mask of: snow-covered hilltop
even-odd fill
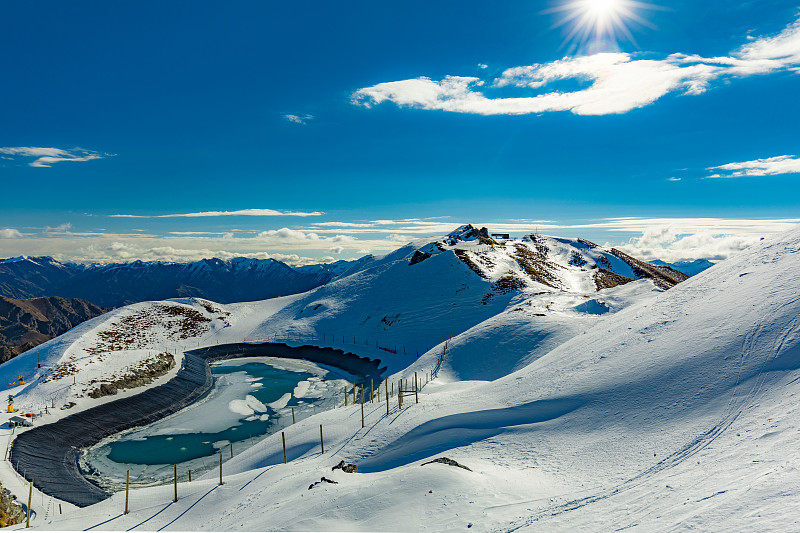
[[[262,338],[335,347],[385,361],[391,380],[429,372],[444,354],[440,375],[422,390],[419,401],[399,410],[394,398],[388,416],[384,403],[368,405],[362,430],[359,406],[323,411],[286,429],[289,463],[283,464],[280,435],[273,435],[226,462],[226,484],[216,488],[213,477],[180,484],[180,501],[158,488],[134,490],[132,514],[120,516],[124,494],[97,505],[35,523],[49,528],[76,529],[103,523],[105,529],[372,530],[598,530],[792,530],[798,525],[800,475],[794,450],[800,415],[794,399],[800,394],[800,228],[767,240],[675,286],[682,276],[584,241],[534,235],[515,240],[497,239],[468,225],[441,239],[413,242],[385,256],[365,258],[331,282],[306,293],[260,302],[224,305],[193,299],[139,303],[102,316],[0,367],[0,379],[43,375],[69,360],[77,367],[75,394],[108,369],[117,374],[162,349],[174,354],[178,363],[184,348]],[[34,381],[18,398],[27,405],[43,404],[61,380]],[[330,469],[341,460],[359,465],[357,475]],[[83,397],[70,412],[108,400]],[[445,455],[471,470],[428,461]],[[326,454],[319,454],[320,423],[325,427]],[[337,482],[308,487],[322,476]]]

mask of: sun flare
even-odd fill
[[[563,13],[562,17],[555,23],[554,27],[569,25],[569,30],[564,43],[577,41],[581,44],[602,42],[616,46],[619,40],[623,37],[631,42],[636,44],[629,25],[638,24],[655,29],[654,25],[636,12],[645,9],[664,9],[653,4],[630,0],[573,0],[545,11],[545,13]]]

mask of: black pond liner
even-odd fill
[[[80,507],[88,506],[104,500],[113,494],[84,478],[78,466],[77,459],[80,452],[107,437],[128,429],[146,425],[172,414],[190,405],[209,391],[214,381],[208,363],[234,358],[264,356],[292,359],[301,359],[332,366],[369,380],[381,381],[381,375],[385,368],[379,368],[381,362],[377,359],[372,360],[336,349],[307,346],[291,347],[281,343],[248,344],[236,343],[197,349],[185,352],[182,365],[176,376],[164,384],[145,391],[137,395],[117,400],[74,414],[54,423],[35,427],[18,435],[11,448],[10,461],[13,467],[42,492]]]

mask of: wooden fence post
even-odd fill
[[[291,408],[292,414],[292,423],[295,424],[295,412],[293,407]]]
[[[402,378],[398,383],[398,405],[399,409],[402,409],[403,389],[402,388]]]
[[[174,500],[172,501],[176,502],[178,501],[177,484],[177,466],[178,465],[174,464]]]
[[[321,423],[320,426],[320,439],[321,449],[321,453],[324,454],[324,450],[323,431],[323,427]]]
[[[125,500],[125,504],[124,513],[126,516],[129,512],[129,470],[127,470],[126,473],[126,479]]]
[[[389,399],[389,395],[388,378],[386,378],[386,381],[384,386],[385,388],[386,404],[387,416],[389,415],[390,403]]]
[[[361,390],[361,410],[362,428],[366,427],[365,426],[364,417],[364,405],[365,387],[362,383]]]
[[[284,461],[285,465],[287,462],[286,447],[285,438],[285,434],[286,433],[282,432],[283,453]]]
[[[191,476],[191,470],[188,470],[188,482],[191,482],[192,481]]]
[[[418,403],[418,380],[417,373],[415,370],[414,379],[414,385],[415,399],[415,403],[419,404]]]
[[[223,485],[223,481],[222,464],[222,453],[220,453],[219,456],[219,486]]]
[[[30,522],[32,491],[32,482],[31,480],[29,487],[29,493],[27,509],[26,526],[24,527],[29,528],[30,526]]]

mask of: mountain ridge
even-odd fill
[[[297,269],[275,259],[255,259],[238,257],[227,260],[211,258],[188,263],[134,261],[129,263],[87,265],[60,262],[48,256],[35,257],[19,257],[0,260],[0,295],[20,299],[48,296],[83,299],[102,307],[116,307],[140,301],[166,299],[176,297],[201,297],[224,303],[258,300],[308,291],[327,282],[347,268],[348,261],[341,261],[329,266],[314,265],[317,269],[302,267]]]

